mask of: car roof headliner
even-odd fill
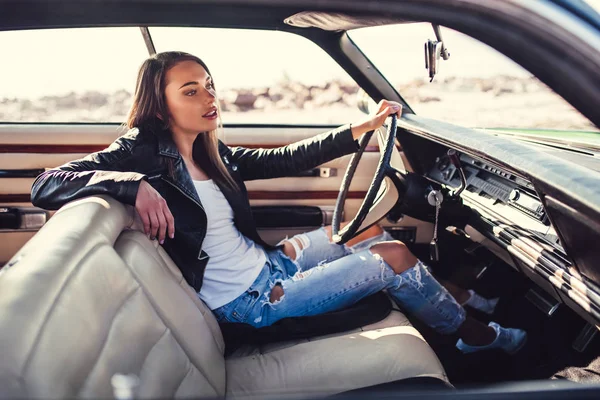
[[[284,2],[267,6],[258,4],[226,4],[209,1],[191,0],[135,0],[131,1],[115,0],[104,1],[94,0],[81,1],[67,0],[55,0],[50,2],[37,0],[9,0],[2,3],[4,12],[0,14],[0,30],[82,27],[115,26],[193,26],[235,28],[270,29],[292,31],[302,28],[317,28],[327,31],[337,32],[361,27],[406,22],[400,19],[372,15],[345,13],[322,11],[307,11]]]

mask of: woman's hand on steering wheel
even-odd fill
[[[351,128],[354,139],[358,139],[363,134],[369,131],[376,130],[382,126],[386,118],[390,115],[395,114],[399,117],[401,117],[402,105],[397,102],[385,100],[379,102],[377,109],[362,120],[356,123],[351,124]]]
[[[398,200],[403,189],[398,187],[391,176],[395,170],[391,167],[392,154],[397,150],[395,146],[397,131],[398,116],[401,112],[400,104],[384,101],[380,102],[378,111],[372,114],[363,122],[356,126],[356,134],[359,135],[363,133],[370,132],[360,139],[358,151],[353,154],[343,177],[334,212],[332,226],[332,239],[335,244],[343,244],[349,241],[360,229],[364,230],[375,223],[389,211]],[[386,135],[378,134],[377,138],[379,143],[380,157],[374,176],[364,199],[355,217],[340,231],[340,227],[345,200],[353,177],[361,157],[365,150],[368,143],[376,129],[380,128],[385,120],[391,114],[391,120],[386,129]],[[376,212],[376,218],[368,221],[367,226],[361,227],[368,214],[372,211],[374,206]],[[390,183],[385,187],[384,191],[380,193],[385,176],[389,176]],[[378,205],[382,205],[378,211]],[[383,211],[382,207],[388,209]]]

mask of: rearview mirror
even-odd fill
[[[436,41],[428,40],[425,44],[425,68],[428,69],[430,81],[431,82],[437,73],[439,67],[439,63],[441,54],[442,44]]]
[[[439,25],[432,24],[437,41],[429,40],[425,44],[425,68],[428,69],[429,74],[430,82],[432,82],[439,69],[440,59],[449,60],[450,54],[447,50],[443,41]]]

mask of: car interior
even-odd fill
[[[72,201],[56,212],[35,208],[30,201],[31,182],[43,171],[105,148],[124,132],[118,123],[62,123],[0,122],[0,398],[116,397],[135,388],[135,398],[191,397],[196,398],[358,395],[373,393],[462,393],[533,393],[545,398],[561,395],[597,395],[600,378],[600,342],[596,337],[600,324],[600,184],[600,147],[571,148],[469,128],[419,116],[349,37],[346,31],[364,27],[425,21],[432,24],[432,35],[438,39],[425,45],[427,68],[422,70],[433,79],[446,50],[442,38],[444,26],[459,30],[499,50],[534,74],[596,125],[600,127],[600,85],[597,75],[600,53],[588,42],[582,45],[574,31],[549,34],[539,26],[556,26],[557,2],[539,2],[537,11],[509,0],[504,8],[477,2],[399,2],[398,9],[353,4],[354,11],[336,2],[313,2],[312,7],[261,2],[177,2],[177,6],[163,0],[79,4],[61,0],[52,8],[39,1],[12,2],[0,19],[0,30],[137,26],[150,55],[155,50],[151,35],[153,26],[207,26],[231,29],[281,30],[305,37],[321,48],[350,75],[370,100],[360,106],[365,113],[383,97],[403,103],[403,115],[361,140],[361,150],[296,176],[245,182],[260,236],[269,243],[333,223],[336,242],[343,243],[377,224],[428,264],[438,277],[491,298],[501,298],[492,316],[469,308],[469,315],[528,331],[527,345],[513,357],[498,350],[464,355],[455,347],[456,335],[439,335],[393,302],[391,312],[379,321],[350,330],[294,340],[277,340],[259,345],[248,343],[229,350],[216,320],[157,241],[146,238],[134,208],[102,195]],[[330,126],[305,124],[229,124],[225,120],[225,144],[250,148],[278,148],[321,133]],[[600,25],[587,21],[594,29],[598,41]],[[582,21],[571,9],[570,19]],[[513,34],[495,35],[504,28]]]

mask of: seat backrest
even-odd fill
[[[146,238],[141,232],[127,229],[135,225],[135,210],[108,197],[102,196],[82,199],[65,206],[26,244],[0,272],[0,397],[57,398],[84,397],[113,397],[111,379],[114,374],[136,374],[139,378],[138,397],[222,397],[225,393],[225,364],[223,356],[224,344],[218,325],[212,314],[187,284],[164,250]]]

